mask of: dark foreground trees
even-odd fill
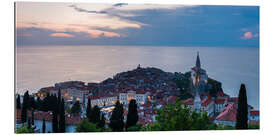
[[[132,99],[129,104],[127,118],[126,125],[126,129],[127,131],[129,127],[134,126],[135,126],[137,122],[139,117],[138,116],[137,105],[136,100]]]
[[[120,100],[118,100],[115,105],[115,108],[113,110],[112,115],[110,119],[110,123],[109,126],[112,130],[113,131],[123,131],[124,125],[123,118],[124,120],[123,115],[123,105],[118,101]]]
[[[236,129],[247,129],[248,127],[248,106],[247,102],[246,89],[244,84],[241,84],[241,85],[238,97],[238,105],[237,109],[236,124]]]

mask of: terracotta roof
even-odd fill
[[[251,116],[259,116],[259,111],[257,110],[251,110],[250,113]]]
[[[216,104],[224,104],[226,100],[225,98],[216,98],[215,103]]]
[[[218,91],[216,94],[221,97],[223,97],[228,96],[228,95],[221,91]]]
[[[203,106],[207,106],[212,102],[214,101],[210,98],[212,97],[207,97],[207,98],[203,100],[201,105]]]
[[[194,104],[194,100],[191,98],[188,99],[183,101],[183,104],[189,105],[193,105]]]
[[[152,104],[149,102],[146,103],[142,105],[142,106],[147,108],[151,106]]]
[[[173,104],[174,103],[176,102],[177,98],[176,96],[171,96],[168,98],[168,102]]]
[[[249,124],[259,125],[260,123],[260,121],[252,120],[251,121],[250,119]]]
[[[232,98],[228,98],[228,102],[236,104],[238,103],[238,97],[230,97]]]
[[[236,115],[237,111],[235,106],[234,104],[230,104],[223,110],[224,111],[220,113],[216,118],[216,120],[223,121],[234,121],[235,123],[236,119]]]

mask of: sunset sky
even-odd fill
[[[16,15],[17,45],[149,45],[156,46],[160,45],[177,46],[228,46],[259,47],[259,6],[194,6],[172,5],[128,4],[124,3],[112,4],[70,3],[44,3],[22,2],[16,2]]]

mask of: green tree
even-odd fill
[[[97,126],[96,124],[90,122],[86,119],[84,119],[77,125],[76,130],[76,132],[100,132],[101,131]]]
[[[138,116],[137,105],[136,100],[132,99],[129,104],[127,117],[126,126],[126,131],[129,127],[134,126],[135,126],[137,122],[139,117]]]
[[[45,133],[46,131],[46,126],[45,119],[43,119],[42,128],[42,133]]]
[[[21,109],[21,106],[20,95],[18,95],[16,100],[17,102],[16,103],[16,107],[17,109]]]
[[[248,127],[248,106],[247,102],[246,89],[244,84],[241,84],[241,85],[238,97],[238,105],[237,109],[236,124],[236,129],[247,129]]]
[[[71,113],[74,115],[75,114],[77,114],[81,112],[81,109],[79,101],[76,101],[72,107],[71,109]]]
[[[16,133],[20,134],[21,133],[34,133],[34,130],[32,129],[27,128],[27,126],[24,126],[20,127],[20,128],[16,130]]]
[[[141,131],[142,127],[142,125],[141,124],[138,124],[134,125],[128,128],[127,131]]]
[[[154,123],[149,125],[142,128],[143,131],[163,131],[192,130],[204,130],[212,128],[212,124],[209,119],[209,118],[206,113],[202,113],[200,112],[198,113],[194,111],[190,114],[190,109],[186,107],[182,108],[181,103],[178,99],[175,105],[168,104],[170,105],[159,110],[158,110],[156,118],[157,122]]]
[[[22,107],[21,116],[22,123],[25,123],[27,120],[27,111],[29,107],[29,94],[27,90],[24,94]]]
[[[112,117],[111,115],[109,126],[112,130],[113,131],[123,131],[124,126],[123,117],[123,105],[121,104],[120,103],[118,99],[115,105],[115,107],[112,112]]]
[[[59,131],[60,133],[64,133],[65,131],[66,126],[65,119],[65,103],[63,98],[61,102],[60,104],[61,104],[60,108],[59,117]]]

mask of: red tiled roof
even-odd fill
[[[194,104],[194,100],[191,98],[188,99],[183,101],[183,104],[189,105],[193,105]]]
[[[228,98],[228,102],[231,102],[237,104],[238,102],[238,97],[230,97],[232,98]]]
[[[224,104],[226,99],[224,98],[218,98],[215,100],[215,104]]]
[[[230,104],[223,110],[224,111],[220,113],[216,118],[216,120],[223,121],[236,121],[236,112],[237,112],[236,108],[234,104]]]
[[[250,119],[249,124],[259,125],[260,123],[260,121],[252,120],[251,121]]]
[[[213,100],[210,98],[212,97],[208,97],[202,101],[202,106],[208,106]]]
[[[251,116],[259,116],[259,111],[257,110],[251,110],[250,113]]]
[[[223,97],[228,96],[228,95],[221,91],[218,91],[216,94],[221,97]]]
[[[171,103],[175,103],[177,99],[177,97],[175,96],[171,96],[168,98],[168,102]]]
[[[147,108],[151,106],[152,104],[149,102],[146,103],[142,105],[142,106]]]

